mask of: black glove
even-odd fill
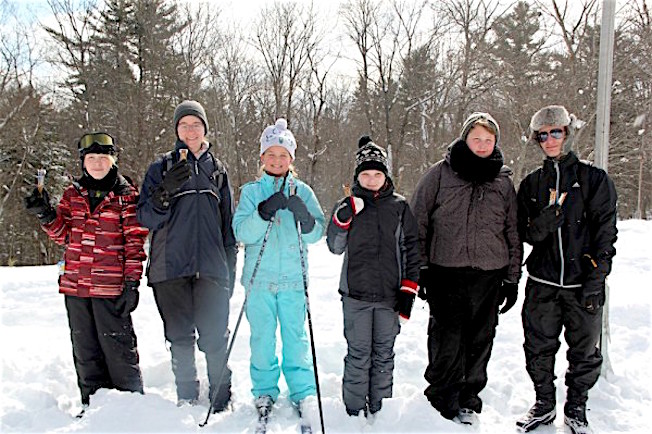
[[[419,282],[419,286],[418,297],[423,300],[427,300],[427,285],[429,277],[429,271],[428,266],[422,266],[420,269]]]
[[[511,309],[515,304],[517,300],[518,296],[518,283],[511,282],[507,280],[503,280],[502,285],[499,290],[499,306],[503,305],[499,312],[501,314],[505,313]]]
[[[191,178],[192,173],[190,165],[186,160],[180,160],[172,166],[165,176],[161,184],[162,187],[170,196],[177,192],[183,185],[186,182]]]
[[[135,310],[139,301],[139,290],[138,292],[139,282],[131,281],[124,281],[122,294],[115,299],[115,305],[116,312],[120,317],[125,318],[129,316],[131,312]]]
[[[544,208],[539,215],[530,222],[528,229],[529,236],[532,241],[537,242],[543,241],[549,234],[557,230],[563,224],[564,216],[560,204],[553,204]]]
[[[305,204],[301,198],[296,195],[291,195],[287,202],[287,208],[293,213],[295,221],[301,222],[301,232],[305,234],[311,232],[315,225],[315,221],[314,217],[310,214]]]
[[[168,208],[170,204],[170,197],[178,191],[191,177],[191,170],[190,166],[186,160],[181,160],[172,166],[165,176],[163,180],[156,190],[152,195],[152,201],[157,208],[164,209]]]
[[[605,301],[605,294],[604,290],[597,292],[586,293],[581,289],[578,293],[578,299],[581,306],[585,308],[589,312],[594,312],[604,305]]]
[[[351,196],[343,199],[338,206],[335,212],[336,217],[339,222],[344,224],[348,222],[353,216],[359,214],[364,207],[364,203],[363,199],[355,196]]]
[[[275,214],[279,209],[284,209],[287,207],[288,199],[283,193],[279,191],[270,196],[269,198],[259,203],[258,208],[258,212],[261,217],[265,220],[270,221]]]
[[[399,313],[399,320],[402,324],[406,322],[410,319],[412,309],[415,299],[415,293],[409,288],[401,287],[397,299],[397,303],[395,308]]]
[[[34,188],[33,192],[28,196],[24,198],[24,205],[27,212],[38,217],[41,224],[47,224],[53,221],[56,217],[56,210],[50,205],[47,190],[43,189],[42,192],[38,192],[38,188]]]

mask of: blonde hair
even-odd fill
[[[482,118],[480,118],[472,124],[472,126],[469,130],[469,131],[476,126],[484,127],[483,128],[493,135],[496,136],[498,135],[498,132],[494,124],[493,124],[486,119]]]

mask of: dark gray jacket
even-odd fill
[[[484,270],[496,270],[507,267],[506,279],[517,283],[521,275],[521,264],[523,252],[517,229],[517,204],[515,188],[510,176],[513,172],[506,166],[502,166],[492,180],[481,182],[474,182],[464,178],[451,167],[451,147],[445,159],[433,165],[420,180],[411,200],[411,207],[417,221],[419,241],[423,262],[451,268],[472,267]]]

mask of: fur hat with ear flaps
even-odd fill
[[[529,127],[530,131],[528,142],[540,146],[536,139],[536,135],[543,126],[561,126],[565,128],[566,132],[566,137],[562,147],[562,153],[567,154],[572,148],[575,132],[577,119],[575,115],[569,113],[565,107],[560,105],[551,105],[542,108],[532,116]]]

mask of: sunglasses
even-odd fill
[[[78,146],[80,150],[91,148],[90,147],[94,144],[105,146],[114,147],[114,142],[113,137],[106,133],[92,133],[90,134],[86,134],[79,139]]]
[[[543,143],[547,141],[549,137],[551,137],[555,139],[559,139],[563,138],[564,134],[564,130],[562,129],[554,129],[549,132],[538,132],[535,137],[538,143]]]

